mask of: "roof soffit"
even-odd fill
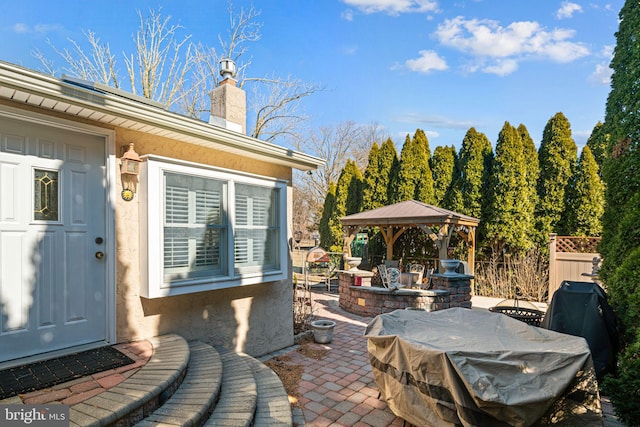
[[[148,103],[109,92],[101,92],[65,82],[59,79],[41,74],[0,60],[0,97],[8,99],[16,102],[116,126],[174,139],[208,148],[216,149],[306,171],[313,170],[324,164],[322,159],[259,140],[162,109],[152,102]]]

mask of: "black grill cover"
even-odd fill
[[[605,293],[601,287],[592,282],[563,281],[560,287],[554,294],[541,326],[550,330],[577,336],[584,337],[589,346],[596,371],[596,375],[599,381],[607,374],[615,372],[616,362],[616,357],[618,350],[618,335],[615,316],[607,301]]]

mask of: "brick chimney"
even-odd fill
[[[218,126],[244,134],[246,134],[246,95],[245,91],[237,87],[236,72],[236,67],[234,62],[229,59],[222,59],[220,62],[222,80],[217,88],[210,92],[210,114],[209,123]]]

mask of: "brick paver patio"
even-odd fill
[[[324,292],[312,292],[315,317],[337,321],[332,340],[329,344],[310,344],[317,350],[326,349],[326,354],[318,359],[306,356],[297,350],[284,353],[290,360],[288,363],[303,365],[304,371],[298,390],[304,421],[294,412],[294,425],[303,425],[316,427],[331,426],[361,427],[368,426],[380,427],[391,426],[402,426],[403,420],[393,414],[384,401],[378,399],[378,390],[374,381],[367,353],[367,340],[363,336],[364,328],[373,319],[348,313],[338,307],[338,295]],[[622,427],[613,414],[613,410],[607,398],[603,398],[604,427]],[[481,301],[486,304],[494,301]]]
[[[377,398],[378,390],[374,381],[367,355],[367,340],[363,336],[364,330],[371,318],[356,316],[338,309],[338,296],[333,294],[313,292],[314,313],[317,318],[330,319],[336,321],[332,342],[325,344],[310,344],[315,349],[328,351],[319,360],[294,351],[285,354],[291,359],[289,363],[302,365],[305,369],[298,389],[304,420],[307,426],[374,426],[378,427],[393,426],[401,426],[403,421],[392,413],[385,403]]]

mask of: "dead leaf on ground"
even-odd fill
[[[277,374],[283,384],[288,396],[292,408],[295,406],[301,406],[299,402],[300,395],[297,390],[298,384],[300,383],[304,369],[302,365],[291,363],[291,357],[284,355],[275,357],[265,362],[265,364]]]
[[[327,354],[329,350],[320,344],[315,343],[311,337],[305,337],[300,343],[300,347],[297,351],[305,356],[318,360],[322,360]]]

